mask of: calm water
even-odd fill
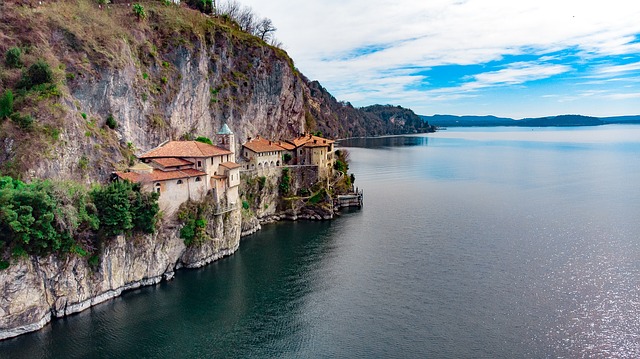
[[[47,326],[44,330],[0,343],[0,358],[130,358],[155,357],[182,358],[234,357],[297,358],[313,357],[360,358],[382,357],[441,358],[640,357],[640,125],[562,129],[454,129],[424,136],[355,140],[348,144],[357,185],[365,190],[365,208],[347,213],[335,221],[287,223],[267,226],[259,233],[244,239],[237,254],[200,270],[180,271],[174,281],[138,290]]]

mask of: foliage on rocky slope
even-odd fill
[[[137,16],[127,2],[101,5],[96,0],[64,0],[48,2],[6,0],[0,4],[0,78],[0,113],[9,112],[0,119],[0,173],[23,178],[54,178],[93,181],[106,179],[113,170],[128,167],[136,153],[149,149],[168,139],[209,137],[225,122],[229,123],[240,143],[248,136],[260,135],[275,139],[292,137],[303,131],[320,131],[331,137],[379,135],[423,131],[427,128],[403,116],[381,114],[378,110],[357,109],[346,103],[339,102],[318,83],[309,81],[298,72],[286,52],[240,30],[237,24],[225,17],[212,17],[187,7],[160,1],[144,2],[145,18]],[[52,76],[37,86],[23,86],[32,65],[46,63]],[[13,63],[19,49],[19,64]]]

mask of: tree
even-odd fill
[[[134,227],[131,211],[131,194],[132,184],[127,181],[115,181],[106,186],[96,187],[91,193],[92,200],[98,210],[98,218],[100,222],[100,230],[107,236],[112,236],[121,234],[128,231]]]
[[[273,33],[277,30],[273,24],[271,19],[267,18],[264,18],[258,23],[257,28],[257,36],[261,38],[264,41],[269,41],[272,37]]]

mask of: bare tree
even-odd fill
[[[253,12],[252,8],[246,6],[241,9],[236,20],[242,30],[253,35],[256,35],[256,31],[257,25],[256,17]]]
[[[264,41],[269,41],[272,37],[274,32],[277,30],[273,24],[271,19],[267,18],[263,18],[257,25],[256,30],[257,34],[255,35],[259,37]]]
[[[268,18],[264,18],[260,19],[254,12],[252,8],[248,6],[243,6],[236,0],[219,0],[217,4],[213,2],[212,6],[218,15],[226,16],[237,23],[240,29],[244,31],[260,38],[271,45],[277,47],[282,47],[282,43],[277,40],[273,35],[277,29],[273,24],[272,20]]]

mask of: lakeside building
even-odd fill
[[[235,140],[233,135],[226,123],[216,135],[215,139],[219,146],[196,141],[169,141],[139,156],[140,163],[132,167],[126,172],[115,172],[118,178],[141,184],[144,191],[154,191],[160,194],[158,201],[161,210],[170,214],[175,212],[182,203],[188,200],[201,200],[208,193],[212,193],[216,201],[220,204],[234,207],[238,201],[238,187],[240,183],[240,165],[235,162],[234,144]]]
[[[277,167],[281,166],[283,159],[283,148],[277,144],[269,140],[262,138],[259,135],[255,138],[250,138],[241,146],[243,147],[242,154],[246,162],[243,168],[247,170],[261,169],[271,167]]]
[[[276,142],[257,136],[244,143],[239,158],[241,164],[236,162],[235,135],[225,123],[214,137],[216,145],[195,141],[168,141],[149,151],[138,156],[140,162],[123,172],[114,172],[117,178],[141,184],[143,191],[154,191],[160,194],[158,201],[161,210],[168,214],[174,213],[182,203],[188,200],[200,201],[210,192],[219,206],[233,208],[239,201],[240,170],[252,171],[257,170],[260,175],[275,175],[274,169],[283,166],[313,166],[317,168],[318,179],[328,180],[333,172],[334,158],[334,141],[310,134],[306,134],[290,140]]]
[[[271,141],[260,137],[250,138],[242,146],[242,155],[244,160],[243,169],[248,170],[259,170],[271,167],[278,167],[282,165],[309,165],[318,167],[319,176],[322,178],[328,178],[332,173],[334,162],[334,141],[310,134],[305,134],[294,139],[282,141]]]

